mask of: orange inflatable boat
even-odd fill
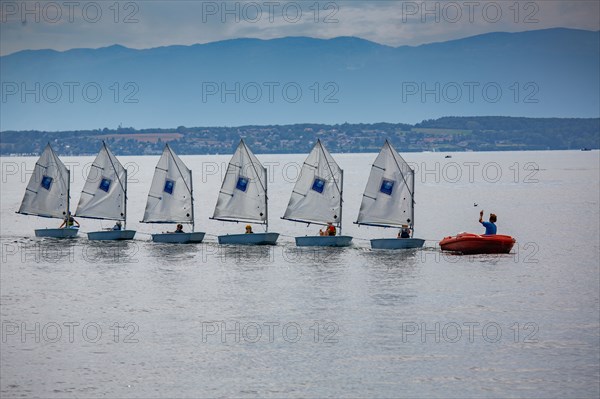
[[[455,236],[450,236],[446,237],[439,242],[440,247],[444,251],[458,252],[464,254],[484,254],[505,253],[509,253],[516,241],[513,237],[505,235],[480,235],[469,233],[461,233]]]

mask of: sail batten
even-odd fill
[[[67,215],[69,206],[69,175],[68,170],[56,154],[49,143],[45,148],[42,154],[36,163],[33,173],[29,181],[20,207],[18,213],[28,215],[33,215],[42,217],[59,218],[63,218]]]
[[[283,219],[305,223],[325,224],[329,221],[340,226],[341,218],[341,182],[343,174],[342,170],[320,141],[319,139],[304,162],[297,181],[294,187],[286,210]]]
[[[191,187],[192,176],[191,172],[183,162],[167,144],[157,164],[148,196],[144,216],[142,222],[147,223],[193,223],[193,201]]]
[[[241,140],[229,163],[227,171],[220,190],[219,195],[212,219],[226,221],[244,221],[267,224],[267,205],[266,186],[267,172],[256,156],[252,153],[243,140]]]
[[[413,226],[414,204],[414,172],[406,162],[396,151],[387,140],[372,165],[371,172],[364,193],[358,217],[356,224],[384,227],[399,227],[403,225]]]
[[[94,161],[87,177],[75,215],[79,217],[92,219],[111,220],[117,220],[124,221],[126,218],[126,191],[123,182],[126,177],[126,170],[120,163],[104,143]]]

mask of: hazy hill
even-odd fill
[[[47,50],[24,51],[1,57],[2,93],[1,130],[66,130],[126,126],[146,127],[191,126],[226,126],[257,124],[283,124],[309,121],[325,123],[415,122],[447,115],[501,115],[543,117],[597,117],[600,109],[600,50],[599,32],[568,29],[548,29],[515,33],[493,33],[440,43],[395,48],[352,37],[342,37],[326,40],[303,37],[290,37],[270,40],[238,39],[199,45],[162,47],[144,50],[129,49],[118,45],[97,49],[75,49],[63,52]]]

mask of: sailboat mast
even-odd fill
[[[127,178],[128,180],[127,174],[127,170],[125,167],[124,172],[124,217],[123,230],[126,230],[127,216]]]
[[[195,230],[195,224],[194,209],[194,205],[193,186],[193,180],[192,171],[190,168],[190,187],[191,203],[191,207],[192,227],[192,232],[196,231]]]
[[[339,225],[339,235],[342,235],[342,219],[343,211],[342,207],[343,201],[343,171],[344,170],[340,169],[340,206]]]
[[[70,208],[70,169],[67,169],[67,212],[66,217],[69,218]],[[68,221],[65,226],[66,227],[68,227]]]
[[[264,169],[266,178],[265,183],[265,212],[266,228],[266,232],[268,232],[268,225],[269,221],[268,214],[268,175],[267,170],[266,168],[262,168]]]
[[[412,178],[411,199],[411,219],[412,223],[411,234],[411,238],[414,234],[414,228],[415,224],[414,219],[414,206],[415,200],[414,202],[415,188],[415,171],[411,169]]]

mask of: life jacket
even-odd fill
[[[329,225],[326,230],[327,231],[327,235],[331,236],[335,236],[336,234],[336,227],[332,225]]]
[[[72,227],[74,224],[74,218],[72,216],[68,216],[70,217],[67,217],[66,223],[66,227]]]

